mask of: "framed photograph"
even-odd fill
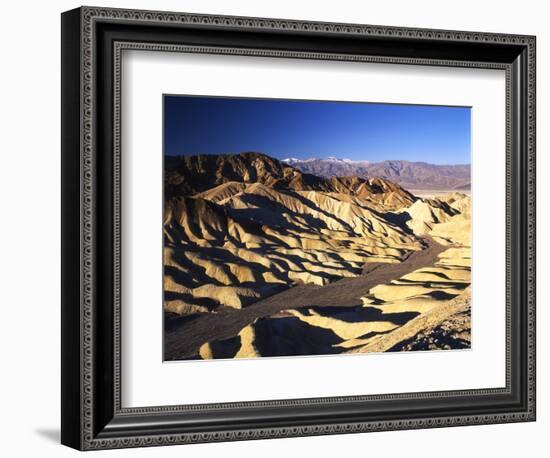
[[[82,7],[62,14],[62,444],[82,450],[529,421],[535,421],[535,37],[515,35]]]

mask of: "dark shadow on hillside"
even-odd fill
[[[420,314],[417,312],[383,313],[380,309],[373,307],[351,307],[345,308],[334,306],[317,307],[313,306],[296,309],[308,316],[316,315],[336,319],[348,323],[371,322],[387,321],[400,326],[404,324]]]
[[[413,233],[412,229],[406,223],[412,219],[408,212],[396,213],[391,212],[387,212],[383,214],[383,218],[384,218],[391,223],[397,226],[401,229],[406,233],[412,235]]]

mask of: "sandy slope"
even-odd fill
[[[419,241],[399,226],[387,220],[378,212],[369,208],[361,198],[340,199],[340,194],[315,191],[287,192],[278,191],[258,183],[247,185],[229,182],[196,196],[173,199],[166,205],[164,262],[165,266],[165,291],[170,292],[172,312],[176,310],[175,301],[199,305],[194,299],[211,299],[211,309],[217,305],[240,308],[254,299],[265,297],[284,288],[299,284],[325,285],[338,278],[355,276],[360,274],[365,263],[382,262],[399,262],[410,252],[421,248]]]
[[[346,307],[339,304],[331,306],[304,306],[283,310],[275,314],[256,318],[238,332],[236,336],[225,339],[214,339],[202,345],[199,350],[200,357],[239,357],[287,355],[292,342],[300,341],[300,345],[292,350],[290,354],[319,354],[393,351],[402,350],[415,344],[418,349],[444,349],[469,347],[470,337],[469,311],[470,303],[470,270],[468,266],[469,259],[464,257],[466,250],[452,248],[441,253],[433,267],[420,268],[386,284],[375,286],[362,298],[363,305]],[[458,320],[461,325],[446,329],[444,324],[450,320]],[[432,333],[442,334],[434,341],[429,340]],[[421,337],[426,339],[425,345],[420,343]],[[310,294],[311,299],[315,302],[315,294]]]
[[[365,269],[365,273],[359,276],[340,279],[324,286],[312,285],[299,285],[254,303],[240,310],[225,307],[219,309],[214,313],[189,315],[170,321],[171,325],[166,334],[166,359],[177,359],[195,354],[205,342],[215,342],[236,336],[242,329],[258,320],[269,328],[269,318],[278,318],[290,315],[289,307],[296,309],[313,308],[322,309],[323,313],[344,313],[356,320],[374,320],[380,317],[380,311],[373,309],[363,310],[363,296],[379,284],[389,283],[413,270],[433,265],[445,248],[428,238],[424,242],[426,248],[414,252],[406,259],[399,263],[381,263],[369,264]],[[403,324],[406,320],[411,318],[411,314],[407,312],[400,314],[394,314],[390,317],[399,324]],[[301,322],[300,329],[310,329],[317,333],[320,328],[311,326]],[[293,328],[282,326],[278,332],[283,336]],[[315,346],[323,349],[322,353],[327,351],[324,342],[319,342]],[[270,350],[263,351],[275,352],[273,345]],[[298,335],[290,340],[298,340]],[[283,323],[290,322],[284,319]],[[332,348],[331,352],[338,351]]]

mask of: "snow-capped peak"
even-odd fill
[[[347,158],[342,158],[342,159],[332,156],[331,156],[324,159],[321,159],[321,161],[330,162],[336,162],[343,163],[352,164],[360,162],[366,162],[364,161],[357,161]]]
[[[316,161],[324,162],[339,163],[353,164],[357,164],[362,163],[360,164],[368,163],[368,161],[357,161],[347,158],[340,159],[334,156],[330,156],[325,158],[317,158],[299,159],[294,157],[282,159],[281,162],[289,164],[304,163]]]

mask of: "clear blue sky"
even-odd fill
[[[450,107],[293,100],[180,96],[166,95],[164,102],[164,128],[165,154],[172,155],[214,154],[248,151],[262,152],[278,159],[293,157],[304,159],[313,157],[324,158],[331,156],[356,160],[379,161],[389,159],[400,159],[414,161],[423,161],[436,164],[470,164],[470,107]]]

